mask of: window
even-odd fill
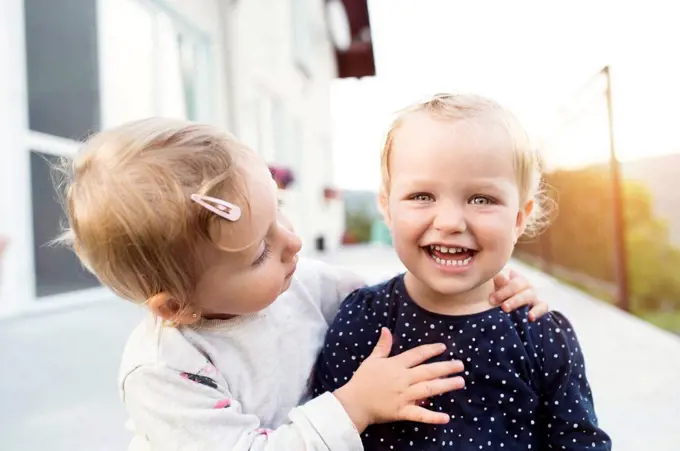
[[[313,53],[314,50],[313,25],[310,14],[310,6],[307,0],[291,0],[292,48],[292,54],[294,61],[307,77],[311,76],[311,67],[314,56]]]
[[[290,137],[289,122],[287,114],[282,102],[277,99],[271,102],[271,121],[273,141],[275,149],[274,157],[276,162],[283,165],[288,166],[291,164],[289,156],[289,141]]]
[[[74,254],[68,249],[48,245],[59,234],[65,221],[65,216],[53,184],[50,167],[56,160],[55,155],[71,156],[77,149],[79,141],[96,131],[133,119],[154,115],[209,121],[211,110],[210,42],[207,36],[184,21],[182,17],[153,0],[24,0],[29,126],[26,150],[30,152],[31,187],[36,283],[35,288],[38,298],[99,286],[98,281],[82,267]]]
[[[24,0],[29,126],[31,130],[70,139],[80,139],[100,128],[100,105],[96,0]]]
[[[272,132],[275,149],[275,161],[287,167],[298,170],[301,162],[303,139],[301,121],[296,117],[288,112],[280,100],[272,100],[271,116]]]
[[[61,232],[66,219],[59,197],[55,191],[51,175],[51,166],[57,163],[58,157],[31,151],[30,160],[33,217],[34,251],[36,279],[36,294],[38,298],[46,296],[99,286],[97,279],[84,269],[73,252],[64,247],[50,245],[51,241],[55,239]]]
[[[168,13],[149,3],[139,0],[101,0],[102,69],[103,117],[105,126],[116,125],[126,121],[154,115],[202,120],[207,120],[209,111],[208,42],[202,35],[185,27]]]

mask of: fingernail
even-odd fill
[[[503,304],[503,310],[507,312],[511,310],[511,304],[508,302],[507,302]]]
[[[496,299],[495,295],[491,294],[493,295],[490,295],[489,299],[491,303],[495,303],[497,302]]]

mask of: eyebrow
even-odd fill
[[[508,182],[504,179],[499,178],[497,179],[486,179],[472,180],[466,183],[466,185],[472,186],[480,188],[497,188],[501,187]],[[414,178],[412,179],[407,179],[402,182],[404,186],[410,187],[415,186],[432,186],[441,185],[441,182],[439,180],[420,178]]]
[[[495,190],[502,189],[509,183],[504,180],[495,181],[485,180],[483,181],[471,183],[471,187],[472,186],[478,189],[490,189]]]

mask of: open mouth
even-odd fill
[[[465,266],[469,265],[477,253],[477,250],[461,247],[449,247],[438,245],[429,245],[422,248],[438,265],[453,266]]]

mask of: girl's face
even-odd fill
[[[512,143],[507,133],[500,127],[488,121],[456,122],[435,118],[426,113],[416,113],[406,119],[400,128],[395,131],[390,161],[391,185],[386,205],[386,218],[392,232],[395,250],[410,273],[411,288],[422,296],[447,299],[453,296],[486,296],[489,282],[507,263],[512,253],[515,241],[523,233],[526,214],[531,211],[531,204],[520,205],[513,160]]]
[[[244,169],[249,206],[241,204],[242,216],[236,222],[219,221],[215,233],[215,244],[206,243],[201,251],[203,263],[203,271],[193,301],[200,316],[207,319],[217,319],[253,313],[261,310],[273,303],[278,296],[289,288],[296,266],[301,240],[294,232],[290,223],[279,210],[276,188],[267,166],[260,159],[254,160]],[[240,249],[249,244],[245,249],[233,252],[220,249]]]

